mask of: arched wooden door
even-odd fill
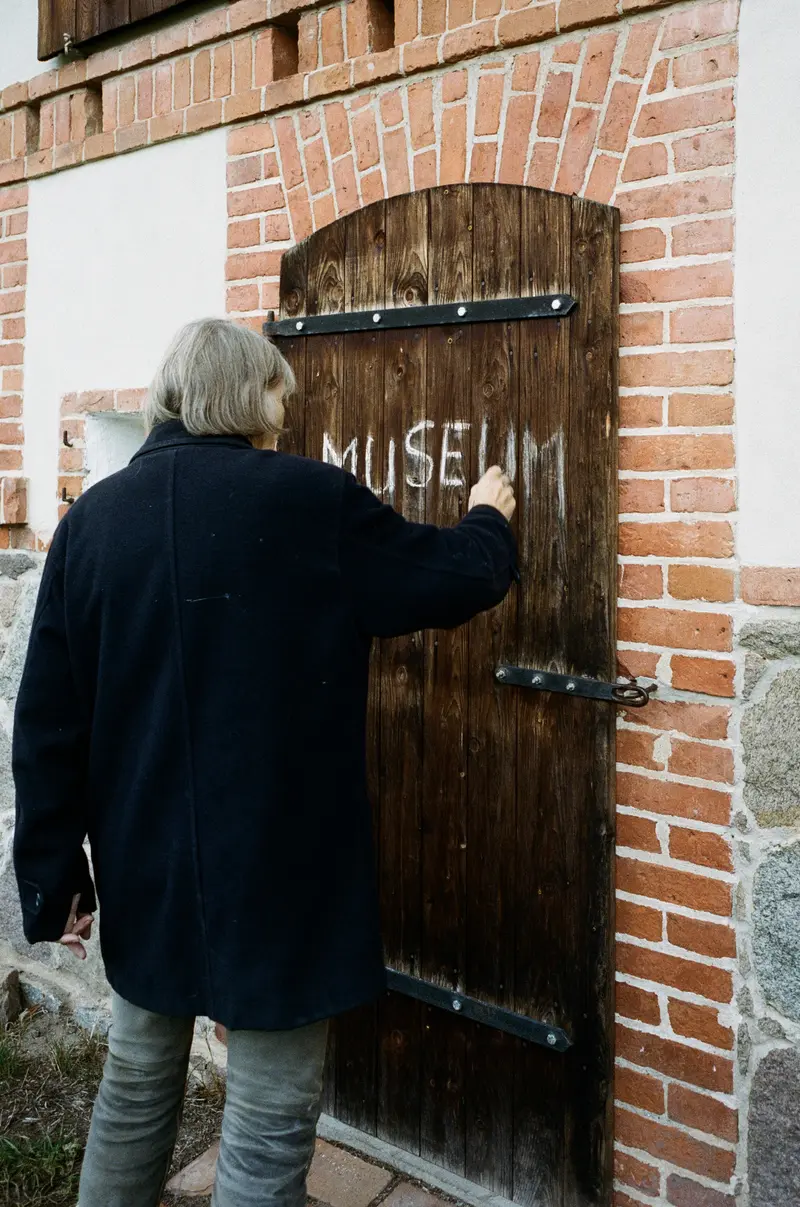
[[[512,186],[462,185],[402,196],[370,206],[323,229],[283,256],[280,323],[268,325],[295,367],[299,389],[289,412],[291,450],[341,463],[412,519],[450,524],[464,514],[471,484],[485,466],[499,461],[516,477],[521,580],[501,608],[462,629],[382,643],[374,649],[369,745],[387,963],[405,975],[385,1001],[336,1023],[326,1108],[338,1118],[440,1164],[520,1203],[551,1207],[611,1203],[613,768],[615,709],[607,703],[509,685],[495,673],[503,665],[609,681],[615,677],[617,212],[583,200]],[[464,312],[425,310],[406,328],[391,327],[397,308],[446,306],[456,302]],[[545,300],[474,310],[473,303],[541,297]],[[312,316],[361,314],[362,318],[315,323]],[[516,1035],[514,1018],[545,1025]],[[503,1009],[473,1022],[485,1004]]]

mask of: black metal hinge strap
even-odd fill
[[[349,333],[370,330],[408,328],[562,317],[571,313],[577,305],[576,300],[568,294],[553,294],[541,296],[413,307],[402,307],[346,313],[336,313],[269,321],[263,324],[263,334],[273,338]]]
[[[526,688],[541,691],[557,692],[580,697],[610,702],[620,706],[637,708],[646,706],[651,696],[658,688],[655,684],[644,687],[635,682],[623,683],[609,683],[583,677],[566,675],[505,665],[496,667],[494,674],[497,681],[505,685]]]
[[[527,1041],[539,1044],[553,1051],[563,1052],[572,1046],[572,1041],[562,1028],[541,1022],[501,1007],[489,1004],[387,967],[387,980],[389,989],[446,1011],[450,1013],[510,1034]]]

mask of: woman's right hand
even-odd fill
[[[490,506],[500,511],[508,522],[511,518],[516,507],[516,502],[510,479],[500,466],[494,466],[489,468],[472,489],[469,501],[469,508],[480,506]]]

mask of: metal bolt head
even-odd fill
[[[452,1003],[452,1007],[455,1012],[460,1012],[462,1008],[462,1004],[459,999],[455,998]]]
[[[372,319],[374,323],[378,323],[381,321],[381,317],[380,313],[376,312],[372,314]]]
[[[547,1036],[547,1043],[551,1046],[555,1046],[557,1042],[557,1037],[553,1032],[549,1032]]]
[[[551,309],[556,311],[561,309],[562,303],[560,298],[554,298],[551,303]]]
[[[301,330],[303,329],[304,325],[303,321],[299,320],[295,323],[296,330],[300,331]]]
[[[574,682],[570,681],[566,684],[566,691],[571,692],[575,691],[576,686]]]
[[[540,685],[542,682],[542,677],[539,675],[534,675],[531,681],[533,685]]]
[[[495,678],[501,681],[505,679],[507,674],[506,670],[503,668],[498,668],[495,673]]]
[[[458,316],[461,317],[465,316],[467,312],[466,307],[462,305],[458,307],[457,312]]]

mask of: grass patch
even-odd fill
[[[81,1031],[65,1017],[33,1009],[6,1031],[0,1030],[0,1207],[74,1207],[93,1104],[108,1047],[104,1038]],[[211,1061],[194,1060],[171,1175],[190,1162],[218,1138],[224,1097],[224,1080]],[[171,1199],[171,1207],[203,1207],[207,1200]]]
[[[65,1204],[73,1201],[77,1190],[81,1145],[77,1140],[62,1135],[55,1137],[48,1136],[0,1138],[0,1201],[4,1204],[45,1204],[50,1205]]]
[[[54,1071],[59,1078],[66,1079],[98,1081],[102,1073],[105,1051],[105,1044],[99,1037],[86,1035],[70,1042],[62,1039],[55,1040],[49,1047],[49,1059]]]
[[[6,1087],[9,1083],[20,1080],[24,1077],[27,1066],[27,1061],[23,1053],[20,1041],[16,1036],[9,1033],[4,1034],[0,1033],[0,1086]]]

